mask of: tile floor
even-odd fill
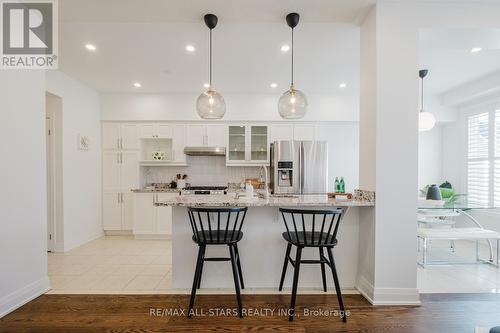
[[[105,236],[74,249],[65,253],[48,253],[48,268],[52,289],[49,293],[150,293],[169,292],[171,284],[171,242],[167,240],[134,240],[132,236]]]
[[[490,292],[500,293],[500,270],[492,265],[484,264],[455,264],[457,265],[435,266],[426,266],[426,268],[418,267],[418,287],[421,293],[449,293],[472,292]],[[454,262],[470,262],[475,260],[475,243],[468,241],[455,241],[455,253],[450,252],[449,241],[433,241],[430,248],[428,260],[446,260]],[[489,254],[487,245],[480,245],[480,258],[487,258]],[[493,254],[495,257],[495,250]]]
[[[105,236],[74,249],[65,253],[48,253],[48,268],[52,289],[49,293],[59,294],[114,293],[124,294],[147,293],[175,293],[171,288],[171,242],[167,240],[135,240],[130,236]],[[491,265],[480,264],[476,265],[457,265],[418,267],[418,287],[421,293],[466,292],[495,292],[500,293],[500,270]],[[474,259],[475,255],[473,243],[465,241],[456,241],[456,249],[454,254],[449,249],[449,242],[440,242],[434,241],[430,247],[428,260],[454,260],[469,261]],[[482,257],[487,256],[487,246],[481,246],[480,251]]]

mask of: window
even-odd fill
[[[468,199],[470,203],[482,205],[500,205],[500,110],[489,112],[485,112],[472,115],[467,118],[467,187]]]

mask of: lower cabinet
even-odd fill
[[[163,193],[159,194],[153,193],[136,193],[134,196],[134,202],[133,209],[134,213],[133,226],[133,232],[136,238],[164,238],[170,236],[172,231],[172,208],[167,206],[156,206],[155,202],[161,201],[173,196],[178,196],[178,193]]]
[[[133,229],[133,193],[111,192],[105,192],[103,195],[103,229],[106,231],[128,231]]]

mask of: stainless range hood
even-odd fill
[[[201,147],[185,147],[183,152],[187,155],[194,156],[225,156],[226,154],[226,148],[224,147],[209,147],[203,146]]]

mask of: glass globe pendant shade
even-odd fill
[[[303,118],[307,110],[308,103],[304,93],[291,87],[291,88],[283,93],[279,100],[278,106],[278,110],[280,115],[283,119],[298,119]]]
[[[200,117],[204,119],[222,119],[226,111],[226,107],[224,99],[220,94],[213,90],[210,89],[200,94],[197,100],[196,106],[197,112]]]
[[[426,111],[423,111],[419,112],[419,131],[428,131],[432,129],[435,125],[436,121],[435,116],[431,113]]]

